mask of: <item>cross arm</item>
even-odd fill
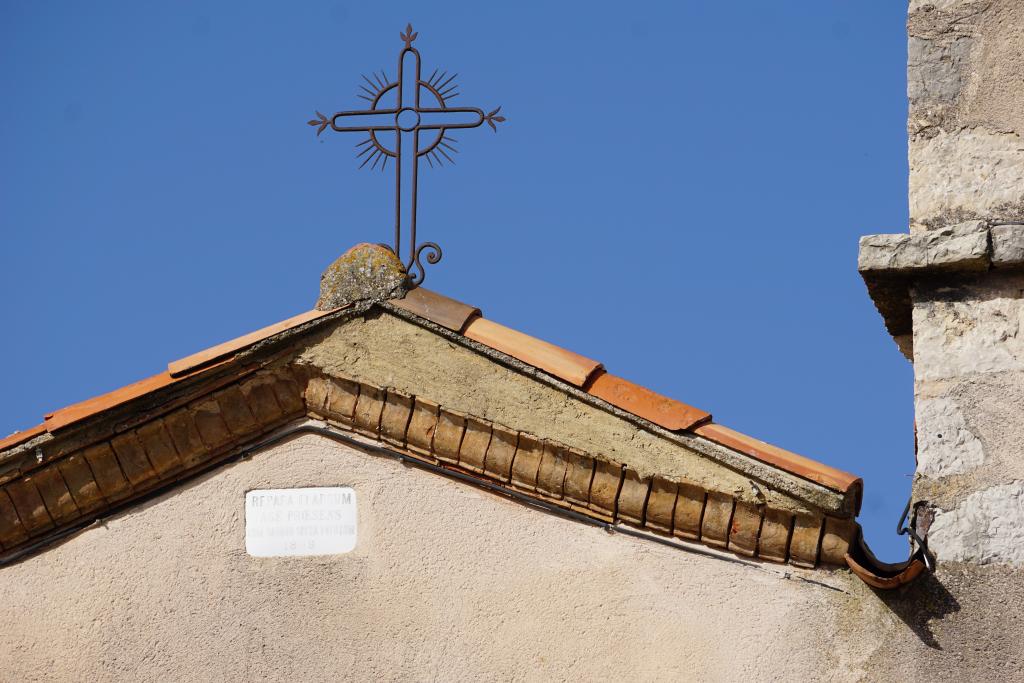
[[[395,115],[398,109],[382,109],[378,110],[344,111],[335,113],[330,118],[317,111],[318,118],[308,121],[308,125],[317,127],[318,136],[329,126],[336,132],[368,132],[395,129]]]
[[[504,116],[498,115],[501,108],[499,107],[486,114],[481,109],[473,107],[429,108],[419,107],[417,111],[421,117],[419,129],[465,129],[477,127],[486,122],[496,131],[496,123],[505,122]]]

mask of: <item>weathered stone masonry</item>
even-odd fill
[[[909,177],[910,235],[874,235],[862,239],[859,265],[873,299],[901,350],[914,363],[918,465],[913,496],[916,504],[931,511],[930,545],[941,560],[1021,565],[1015,529],[1024,524],[1018,492],[1024,480],[1019,454],[1024,438],[1020,415],[1024,413],[1024,231],[1024,142],[1024,4],[1015,0],[911,0],[908,18]]]
[[[1016,0],[911,0],[908,18],[908,66],[910,194],[911,232],[947,227],[973,218],[997,222],[1024,220],[1024,87],[1024,41],[1020,41],[1024,23],[1024,6]]]

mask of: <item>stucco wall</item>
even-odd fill
[[[856,679],[872,641],[837,642],[833,635],[865,608],[865,591],[844,572],[802,571],[768,565],[754,568],[672,549],[561,519],[437,475],[354,450],[319,437],[305,436],[225,468],[0,573],[2,636],[0,675],[4,680],[161,680],[468,679],[608,679],[618,677],[727,680],[742,676],[814,677],[832,671],[839,680]],[[256,559],[244,551],[244,494],[249,489],[313,485],[353,485],[359,500],[359,541],[354,553],[326,558]]]
[[[748,566],[614,534],[544,513],[452,480],[313,436],[303,436],[221,469],[1,572],[0,678],[4,680],[695,680],[911,680],[923,670],[935,681],[985,660],[956,642],[965,625],[917,623],[897,605],[889,606],[846,571],[804,571],[767,564]],[[244,551],[244,497],[247,489],[346,484],[355,488],[359,502],[359,542],[353,553],[323,558],[257,559]],[[928,647],[937,638],[944,650]]]

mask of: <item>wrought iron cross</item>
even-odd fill
[[[317,111],[317,118],[307,123],[317,128],[318,137],[328,126],[336,132],[365,132],[369,136],[356,145],[358,158],[365,157],[360,166],[385,169],[390,158],[395,164],[395,221],[394,252],[404,264],[413,284],[420,284],[425,276],[420,254],[425,251],[427,263],[435,264],[441,260],[442,251],[434,241],[417,244],[416,218],[418,163],[423,156],[431,167],[444,165],[444,160],[454,163],[450,154],[459,151],[452,145],[458,141],[447,135],[448,130],[475,128],[486,122],[496,132],[498,123],[505,121],[499,107],[486,114],[476,107],[449,107],[448,102],[459,95],[454,75],[435,70],[429,79],[422,80],[420,54],[412,45],[418,35],[409,24],[400,36],[405,44],[399,55],[397,81],[390,81],[385,73],[373,74],[373,80],[363,75],[366,85],[360,85],[362,91],[358,96],[370,102],[370,109],[338,112],[328,117]],[[402,223],[409,227],[408,253],[402,258]],[[393,108],[382,104],[380,100],[393,91],[396,98]],[[381,138],[388,139],[393,133],[393,145],[389,146]]]

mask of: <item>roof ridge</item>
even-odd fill
[[[772,445],[713,422],[711,414],[609,373],[600,362],[484,318],[480,309],[420,287],[408,293],[404,299],[388,301],[386,305],[398,308],[521,361],[573,386],[597,399],[669,431],[690,433],[804,479],[837,491],[855,494],[855,509],[859,511],[862,485],[861,478],[825,464]],[[342,309],[328,311],[312,310],[171,362],[165,371],[118,389],[62,408],[47,415],[43,423],[0,440],[0,452],[25,443],[46,433],[51,433],[230,361],[239,353],[259,343],[308,323],[314,323]]]
[[[714,422],[711,414],[609,373],[601,363],[526,334],[500,325],[485,318],[480,310],[421,287],[416,299],[387,302],[546,372],[581,389],[592,396],[670,431],[692,433],[807,480],[838,491],[855,494],[855,509],[859,511],[863,479],[857,476],[746,435]],[[450,310],[456,307],[475,312],[456,325],[450,319],[437,316],[439,310]]]

